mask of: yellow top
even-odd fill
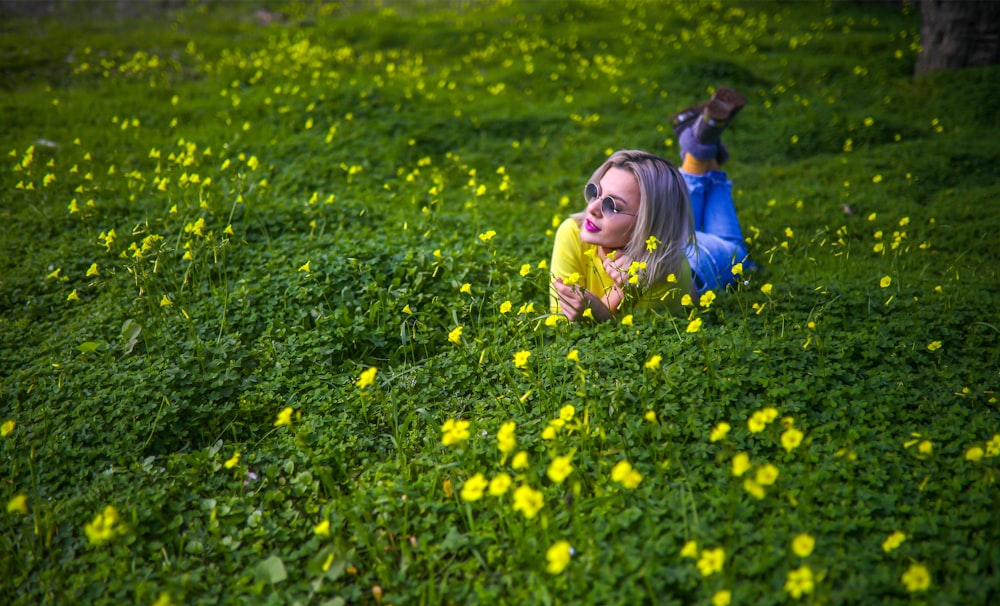
[[[614,286],[614,282],[605,271],[596,245],[583,243],[580,239],[580,226],[574,218],[568,218],[559,227],[556,233],[550,270],[553,279],[561,278],[566,282],[574,273],[579,275],[578,283],[606,301],[606,293]],[[673,280],[668,276],[641,293],[637,298],[628,295],[620,308],[621,312],[630,309],[645,309],[666,310],[676,315],[684,315],[681,299],[683,295],[691,293],[691,270],[685,255],[679,273]],[[559,302],[554,289],[550,289],[550,308],[553,313],[560,313]]]

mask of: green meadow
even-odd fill
[[[0,506],[0,593],[9,604],[755,604],[987,604],[1000,602],[1000,144],[1000,66],[912,77],[920,46],[920,10],[908,3],[613,1],[385,2],[265,3],[193,2],[118,15],[119,3],[64,3],[56,14],[7,16],[0,23]],[[614,149],[637,148],[678,159],[669,116],[725,84],[751,99],[726,133],[736,203],[756,268],[745,267],[737,286],[685,308],[685,316],[621,315],[608,324],[572,324],[549,314],[547,269],[555,225],[583,206],[583,185]]]

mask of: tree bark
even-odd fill
[[[921,35],[922,50],[915,64],[915,75],[921,75],[936,71],[948,71],[1000,63],[1000,3],[993,0],[920,0],[922,18]]]

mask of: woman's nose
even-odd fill
[[[589,201],[587,205],[587,210],[592,214],[598,216],[602,216],[602,202],[599,197],[595,197],[595,198]]]

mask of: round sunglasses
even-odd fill
[[[636,216],[636,213],[627,213],[619,210],[616,205],[615,200],[610,196],[606,196],[601,199],[601,206],[602,214],[609,215],[617,215]],[[585,196],[588,202],[593,200],[599,197],[600,193],[598,186],[593,183],[588,183],[585,188]]]

